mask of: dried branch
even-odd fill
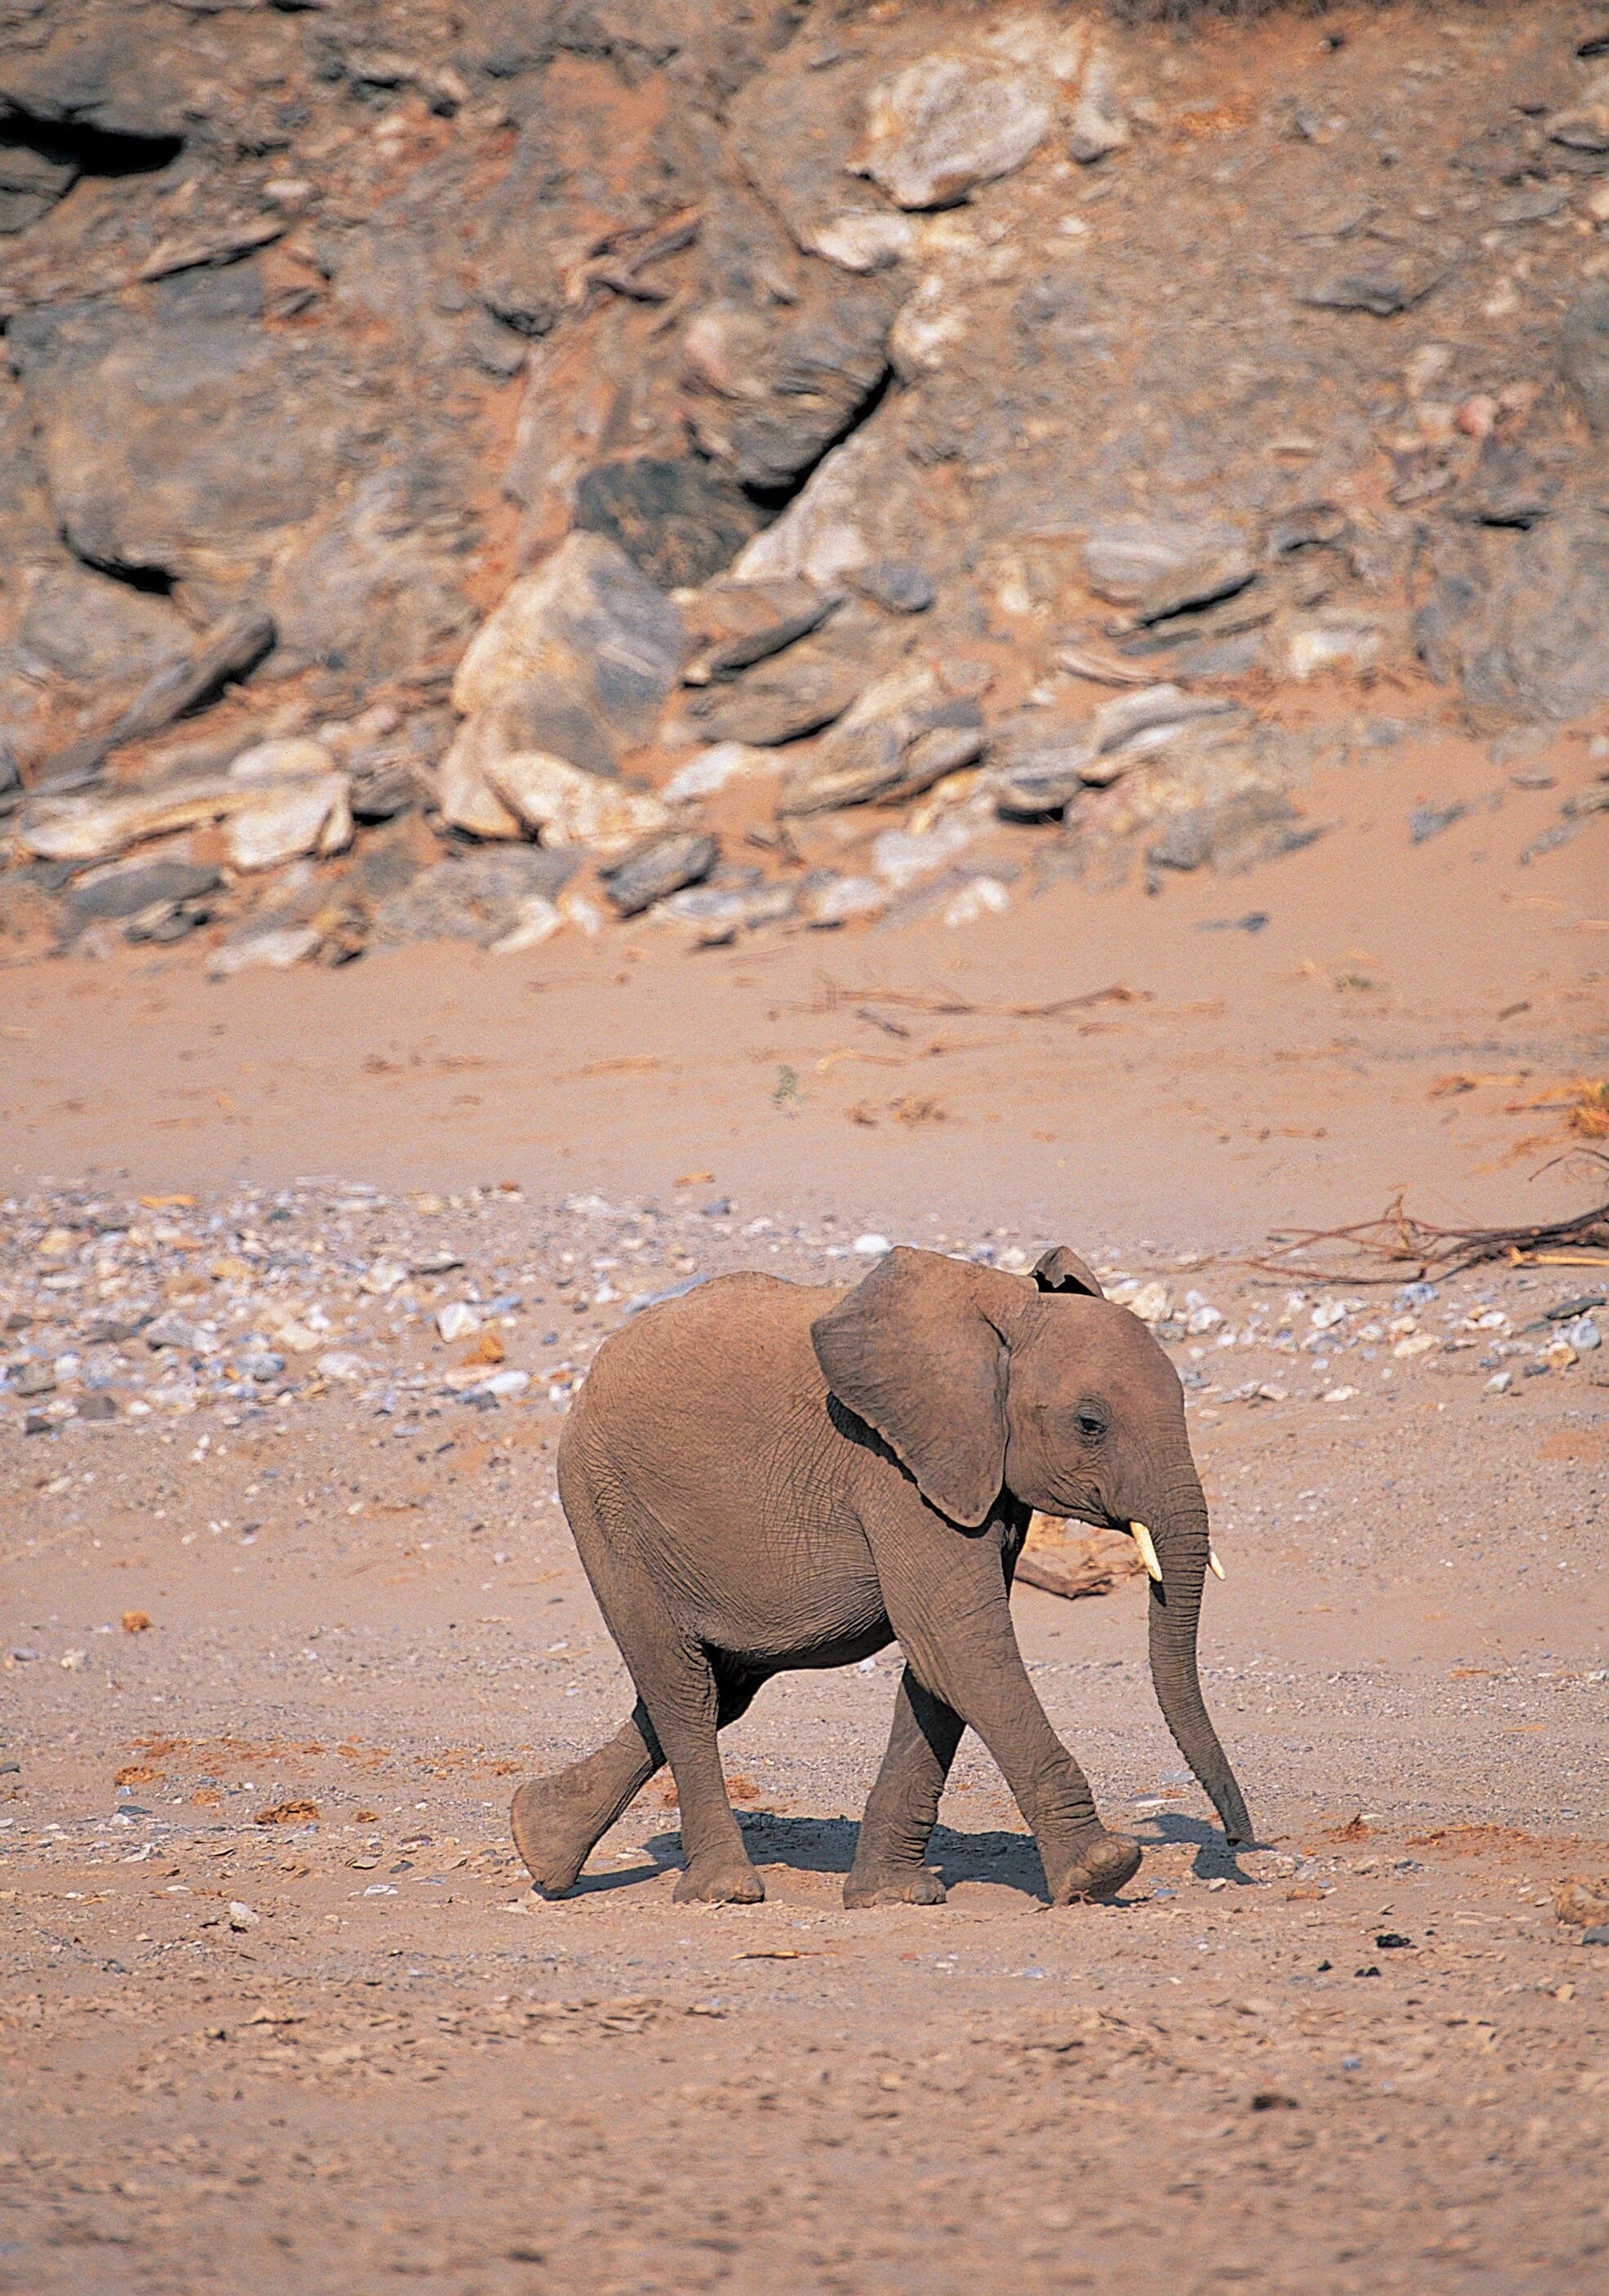
[[[1407,1213],[1400,1192],[1376,1219],[1341,1226],[1271,1234],[1274,1254],[1245,1264],[1272,1274],[1325,1283],[1373,1284],[1422,1279],[1433,1271],[1446,1278],[1488,1261],[1506,1260],[1511,1265],[1599,1265],[1598,1254],[1609,1254],[1609,1200],[1560,1221],[1484,1227],[1442,1226]],[[1371,1275],[1356,1265],[1338,1270],[1297,1264],[1297,1256],[1326,1244],[1353,1250],[1366,1266],[1370,1259],[1384,1263],[1383,1272]],[[1608,1171],[1609,1157],[1596,1152],[1572,1152]]]

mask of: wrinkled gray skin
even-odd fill
[[[1194,1640],[1209,1544],[1206,1505],[1187,1440],[1179,1380],[1144,1324],[1103,1298],[1093,1275],[1064,1247],[1045,1255],[1031,1281],[900,1247],[847,1294],[751,1273],[723,1278],[645,1312],[605,1344],[567,1423],[558,1456],[560,1493],[589,1578],[639,1693],[634,1712],[610,1743],[566,1771],[521,1786],[512,1808],[515,1843],[539,1887],[551,1894],[572,1884],[595,1843],[667,1759],[680,1800],[685,1867],[677,1898],[751,1903],[763,1896],[726,1794],[716,1734],[776,1672],[851,1663],[899,1640],[906,1659],[888,1750],[866,1807],[845,1903],[941,1902],[943,1883],[923,1862],[948,1770],[969,1724],[989,1746],[1038,1841],[1053,1903],[1111,1894],[1137,1870],[1138,1847],[1100,1825],[1086,1776],[1052,1730],[1027,1677],[1010,1620],[1009,1584],[1032,1509],[1108,1527],[1141,1520],[1152,1529],[1164,1576],[1150,1591],[1150,1655],[1157,1697],[1172,1734],[1234,1841],[1252,1838],[1244,1804],[1200,1695]]]

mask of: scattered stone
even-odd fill
[[[40,763],[37,780],[40,788],[67,789],[92,777],[113,749],[160,731],[218,691],[226,681],[244,677],[274,646],[276,634],[273,618],[257,607],[246,607],[228,615],[181,658],[161,668],[133,701],[95,732],[83,736]]]
[[[165,907],[198,898],[216,890],[221,882],[216,869],[177,860],[160,860],[123,865],[98,872],[76,882],[67,897],[69,906],[79,919],[116,921],[135,917],[160,905]]]
[[[1257,578],[1257,562],[1242,546],[1233,546],[1209,551],[1197,559],[1158,573],[1142,587],[1134,605],[1133,621],[1143,627],[1238,594]]]
[[[584,476],[576,489],[575,519],[578,528],[600,535],[617,545],[647,578],[666,591],[702,583],[728,565],[765,521],[763,512],[731,475],[703,455],[676,458],[644,456],[605,463]]]
[[[887,558],[876,560],[852,575],[853,586],[863,595],[890,611],[903,614],[920,614],[932,609],[936,594],[932,580],[921,566],[908,559]]]
[[[1188,694],[1172,684],[1160,683],[1131,693],[1121,694],[1099,705],[1088,726],[1090,756],[1081,774],[1085,783],[1101,786],[1122,769],[1111,764],[1116,754],[1130,750],[1142,737],[1209,718],[1239,715],[1232,703],[1219,697]]]
[[[53,1392],[56,1385],[55,1374],[48,1365],[36,1362],[25,1364],[16,1375],[12,1382],[15,1393],[26,1398]]]
[[[762,320],[748,304],[718,306],[701,313],[688,332],[690,364],[711,388],[689,398],[694,427],[701,447],[733,472],[742,487],[765,493],[793,485],[850,427],[889,372],[889,330],[896,308],[894,297],[881,286],[850,287],[846,283],[829,297],[815,299],[778,323]]]
[[[741,872],[721,872],[717,878],[674,894],[658,905],[654,913],[657,918],[692,926],[699,946],[724,946],[735,939],[738,932],[783,922],[793,916],[799,906],[799,890],[787,882],[766,883],[758,869]]]
[[[831,876],[807,885],[800,903],[800,912],[808,923],[817,928],[833,928],[874,916],[887,907],[890,889],[874,878],[859,876]]]
[[[1285,648],[1285,667],[1288,676],[1301,683],[1332,669],[1344,669],[1359,675],[1375,668],[1383,648],[1383,632],[1377,620],[1355,619],[1343,621],[1332,619],[1299,626],[1289,632]]]
[[[739,742],[728,740],[701,750],[677,769],[660,792],[666,804],[687,803],[717,793],[734,780],[779,769],[782,761],[775,752]]]
[[[1098,48],[1091,54],[1083,86],[1074,111],[1068,146],[1073,159],[1086,167],[1127,147],[1131,139],[1131,129],[1117,95],[1114,70],[1108,56]]]
[[[231,867],[244,873],[276,867],[309,854],[327,856],[344,850],[354,834],[347,775],[327,771],[313,780],[280,781],[270,773],[262,776],[271,786],[255,794],[252,804],[231,816],[224,830],[225,857]],[[291,747],[316,749],[313,743]]]
[[[220,946],[209,959],[208,970],[213,976],[225,979],[249,968],[288,969],[317,955],[324,937],[316,926],[309,924],[269,923],[246,929]]]
[[[537,833],[548,847],[583,845],[612,853],[670,823],[666,808],[658,797],[582,771],[560,758],[534,751],[502,758],[487,771],[494,792],[526,829]]]
[[[982,184],[1010,175],[1023,165],[1049,133],[1055,113],[1047,90],[1034,77],[971,53],[942,52],[930,55],[874,87],[867,100],[866,144],[851,165],[856,172],[870,176],[904,209],[926,209],[955,204]]]
[[[357,767],[351,775],[348,798],[355,821],[366,826],[385,823],[414,811],[426,802],[431,795],[418,764],[405,758],[383,758]]]
[[[831,656],[795,656],[786,663],[750,674],[736,685],[710,694],[698,708],[698,723],[717,740],[762,748],[802,738],[839,718],[865,685],[865,671],[851,661]]]
[[[841,600],[835,594],[818,596],[813,594],[792,611],[719,642],[689,663],[682,675],[688,686],[703,686],[718,680],[733,678],[745,669],[776,654],[815,632],[836,609]]]
[[[455,1301],[443,1306],[438,1312],[435,1319],[439,1337],[449,1344],[477,1332],[480,1328],[481,1318],[476,1308],[465,1301]]]
[[[1554,1907],[1556,1919],[1568,1925],[1585,1928],[1609,1921],[1609,1873],[1594,1877],[1574,1875],[1563,1880],[1555,1894]]]
[[[653,838],[632,849],[600,872],[605,880],[609,899],[622,916],[635,915],[684,888],[702,882],[710,873],[719,854],[716,838],[703,832],[678,832]]]
[[[1609,152],[1609,71],[1595,76],[1574,102],[1551,114],[1544,123],[1548,138],[1562,146],[1588,153]]]
[[[1411,844],[1417,846],[1439,835],[1469,813],[1471,808],[1465,801],[1456,801],[1444,807],[1421,806],[1411,811],[1408,826]]]
[[[228,769],[231,779],[248,782],[275,783],[318,780],[328,776],[335,768],[335,758],[323,742],[308,737],[272,739],[247,749],[233,758]]]
[[[1596,281],[1575,297],[1564,316],[1560,333],[1560,367],[1593,431],[1609,433],[1609,285]]]
[[[546,849],[523,845],[513,848],[457,855],[418,873],[408,884],[380,901],[374,913],[374,931],[379,942],[392,944],[443,939],[468,939],[488,948],[500,947],[530,914],[528,905],[540,899],[552,906],[578,865],[574,849]]]
[[[956,929],[976,922],[987,917],[1005,914],[1010,907],[1011,897],[1008,886],[997,877],[986,874],[973,877],[957,890],[943,906],[940,918],[946,928]]]
[[[1417,649],[1433,677],[1460,686],[1465,703],[1481,726],[1583,718],[1609,699],[1609,563],[1603,514],[1591,504],[1571,501],[1528,531],[1463,530],[1445,537],[1434,554],[1437,581],[1412,626]]]
[[[843,718],[788,778],[778,809],[785,815],[805,815],[875,800],[891,802],[921,793],[948,775],[975,761],[987,745],[978,703],[947,696],[932,670],[919,665],[897,671],[867,688]]]
[[[917,228],[909,217],[876,210],[859,210],[829,217],[801,231],[801,241],[808,251],[817,253],[843,269],[859,275],[878,271],[898,261],[912,248]]]
[[[1149,868],[1189,873],[1210,865],[1220,874],[1233,874],[1308,847],[1326,833],[1325,826],[1306,822],[1287,799],[1273,791],[1253,791],[1214,803],[1184,809],[1174,815],[1163,834],[1145,848]],[[1251,918],[1235,921],[1244,929],[1255,931],[1267,922],[1266,915],[1257,913],[1260,924]]]
[[[227,1921],[230,1931],[242,1934],[260,1924],[261,1915],[243,1901],[235,1900],[229,1903],[227,1910]]]
[[[1136,605],[1144,596],[1160,594],[1168,583],[1187,582],[1193,570],[1248,555],[1244,537],[1230,526],[1194,523],[1165,518],[1123,516],[1093,525],[1085,543],[1083,554],[1091,586],[1102,596],[1120,604]]]
[[[751,542],[732,566],[732,578],[741,583],[781,578],[800,578],[828,590],[871,561],[874,554],[860,523],[866,507],[864,486],[874,482],[879,450],[870,425],[863,425],[825,455],[787,511]]]
[[[1298,299],[1309,307],[1343,311],[1363,311],[1383,319],[1395,316],[1420,303],[1447,275],[1447,266],[1412,257],[1383,261],[1367,269],[1339,274],[1309,287]]]
[[[109,858],[152,838],[225,820],[261,802],[262,793],[256,786],[225,776],[213,776],[116,797],[40,795],[29,805],[15,833],[25,851],[45,860],[92,861]]]

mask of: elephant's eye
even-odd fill
[[[1106,1431],[1104,1422],[1096,1414],[1081,1412],[1077,1417],[1075,1424],[1080,1439],[1088,1444],[1093,1445],[1101,1441]]]

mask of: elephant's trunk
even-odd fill
[[[1163,1717],[1189,1767],[1212,1802],[1231,1843],[1251,1841],[1253,1834],[1244,1800],[1204,1704],[1199,1680],[1196,1652],[1197,1624],[1209,1552],[1208,1518],[1204,1498],[1197,1486],[1153,1518],[1152,1528],[1162,1574],[1150,1587],[1149,1652],[1153,1685]]]

